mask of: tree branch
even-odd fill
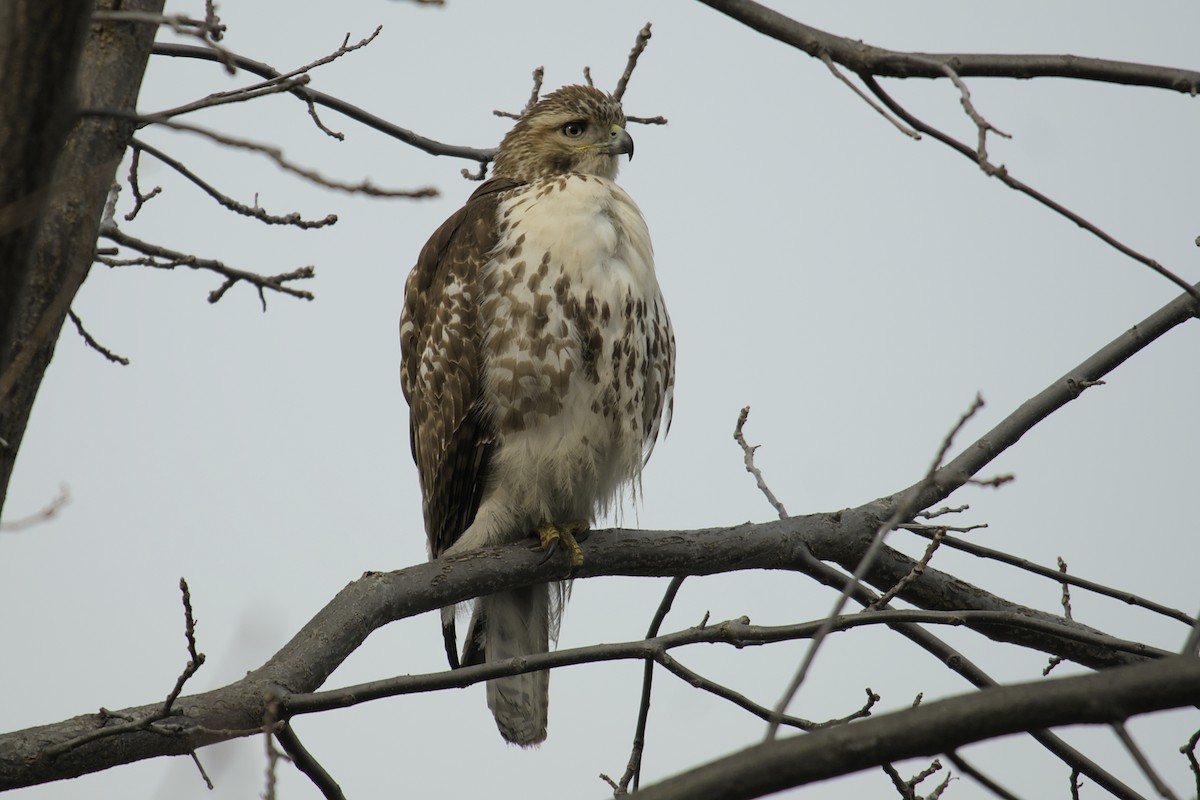
[[[750,0],[699,0],[704,4],[772,38],[801,50],[816,58],[826,54],[834,61],[857,73],[883,77],[944,79],[948,77],[941,67],[948,67],[961,77],[998,77],[1024,79],[1046,77],[1069,78],[1166,89],[1194,96],[1200,92],[1200,72],[1175,68],[1069,55],[1021,54],[926,53],[890,50],[825,32],[799,22]]]
[[[0,737],[0,789],[65,778],[158,755],[187,753],[206,744],[264,729],[264,693],[282,687],[290,694],[313,692],[378,626],[505,588],[562,579],[569,568],[557,559],[545,560],[541,554],[516,545],[474,552],[386,574],[372,573],[346,587],[267,663],[230,687],[176,701],[176,715],[165,721],[177,735],[138,730],[67,750],[54,760],[43,754],[109,723],[109,717],[91,715]],[[826,559],[853,570],[899,499],[922,487],[918,508],[937,504],[1042,419],[1078,395],[1080,381],[1095,380],[1192,315],[1192,300],[1183,294],[1025,404],[950,463],[910,489],[847,511],[812,515],[721,529],[681,532],[616,531],[589,540],[587,560],[574,576],[621,575],[649,576],[702,575],[755,568],[798,570],[830,584]],[[1160,653],[1148,648],[1134,653],[1095,641],[1098,632],[1074,622],[1010,602],[930,567],[900,594],[905,600],[930,609],[1002,611],[1020,614],[1028,621],[1021,629],[976,619],[965,624],[990,638],[1043,650],[1095,668],[1142,661]],[[885,546],[864,579],[876,586],[888,589],[912,571],[915,561]],[[520,665],[500,664],[471,669],[493,670],[480,676],[463,669],[451,673],[459,680],[520,672]],[[154,712],[155,705],[125,711],[132,716]]]
[[[359,107],[327,94],[303,86],[295,88],[290,92],[303,100],[335,110],[358,122],[432,155],[461,158],[476,162],[490,162],[495,153],[495,148],[477,148],[443,143],[426,137],[376,116]],[[219,62],[220,58],[209,49],[203,47],[156,42],[152,51],[155,55],[198,59]],[[261,77],[273,79],[282,76],[279,72],[267,64],[231,53],[230,57],[235,65]]]
[[[922,705],[847,725],[760,744],[640,790],[642,800],[745,800],[893,761],[933,755],[974,742],[1040,727],[1074,724],[1118,722],[1138,714],[1191,704],[1200,693],[1200,658],[1173,657],[1166,660],[1105,671],[1101,673],[1000,687]]]

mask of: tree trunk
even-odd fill
[[[0,4],[0,71],[6,76],[0,87],[0,510],[37,391],[71,304],[92,263],[103,205],[135,125],[125,120],[74,116],[77,108],[134,110],[157,25],[150,23],[105,22],[87,27],[93,6],[85,0],[58,0],[49,3],[21,2]],[[165,0],[96,0],[95,9],[161,13]]]

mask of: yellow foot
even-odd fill
[[[567,550],[573,570],[583,565],[584,559],[581,548],[576,540],[576,535],[588,531],[590,527],[588,520],[579,519],[559,523],[545,522],[538,525],[536,532],[540,539],[542,548],[547,551],[548,557],[555,545],[560,544]]]

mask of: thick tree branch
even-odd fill
[[[897,760],[936,754],[974,742],[1035,728],[1073,724],[1120,722],[1134,715],[1191,704],[1200,693],[1200,659],[1176,657],[1156,662],[1110,670],[1097,674],[1006,686],[934,702],[842,726],[764,743],[731,755],[641,790],[638,795],[645,800],[745,800]]]
[[[868,45],[860,41],[831,34],[801,23],[751,0],[699,0],[705,4],[770,37],[799,49],[816,58],[827,55],[835,62],[857,73],[899,78],[948,78],[942,66],[950,67],[959,77],[998,77],[1023,79],[1043,77],[1069,78],[1166,89],[1192,95],[1200,93],[1200,72],[1175,68],[1069,55],[1018,54],[925,53],[897,51]]]

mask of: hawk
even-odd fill
[[[614,181],[620,156],[635,150],[619,100],[591,86],[565,86],[529,107],[502,141],[494,160],[493,175],[429,238],[407,280],[400,324],[402,388],[410,407],[410,444],[420,477],[430,558],[521,540],[537,532],[548,549],[558,540],[578,567],[583,558],[574,539],[627,488],[636,496],[642,470],[664,421],[669,428],[673,399],[675,339],[654,270],[650,235],[638,206]],[[456,649],[453,608],[443,610],[443,626],[450,665],[503,661],[548,651],[570,584],[558,582],[502,591],[476,600],[461,659]],[[548,672],[490,680],[486,698],[503,738],[519,746],[536,745],[547,737]]]

